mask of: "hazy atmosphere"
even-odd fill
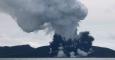
[[[90,31],[92,36],[96,37],[95,38],[94,45],[97,46],[107,47],[115,50],[115,44],[114,46],[115,40],[115,31],[114,33],[115,26],[114,28],[115,22],[115,0],[81,0],[86,6],[88,9],[88,15],[84,21],[83,19],[80,23],[80,25],[78,29],[80,31]],[[49,32],[45,32],[47,31],[47,27],[45,30],[41,30],[38,32],[36,31],[31,33],[27,33],[22,30],[16,23],[13,19],[12,17],[5,13],[1,12],[0,13],[0,46],[10,46],[21,45],[28,44],[32,46],[33,47],[38,47],[42,46],[47,45],[52,41],[53,32],[47,33]]]

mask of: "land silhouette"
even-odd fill
[[[4,47],[0,47],[0,58],[61,58],[59,57],[64,58],[71,58],[69,57],[78,58],[95,58],[93,57],[98,58],[114,58],[115,56],[115,51],[111,49],[103,47],[93,46],[92,45],[93,40],[94,42],[94,38],[88,34],[90,33],[88,32],[82,32],[80,35],[79,39],[70,40],[66,41],[64,39],[61,35],[55,34],[53,38],[53,41],[49,44],[51,45],[46,46],[42,46],[37,48],[33,48],[29,45],[23,45],[10,47],[6,46]]]
[[[0,58],[50,58],[50,53],[49,55],[50,49],[50,47],[49,46],[45,46],[37,48],[36,49],[31,47],[28,45],[19,45],[21,46],[7,47],[0,47]],[[115,51],[111,49],[102,47],[93,46],[94,52],[87,56],[85,57],[90,58],[114,58],[115,56]]]

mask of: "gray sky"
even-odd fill
[[[115,27],[114,28],[115,22],[115,0],[82,0],[84,4],[88,7],[89,12],[87,18],[83,21],[81,21],[79,29],[79,31],[83,31],[87,30],[91,32],[91,33],[95,38],[94,45],[98,46],[107,47],[115,50],[115,44],[114,46],[115,40],[115,31],[114,33]],[[52,36],[52,34],[46,35],[44,31],[30,33],[26,33],[21,30],[21,29],[10,16],[6,14],[1,12],[0,15],[0,46],[11,46],[18,45],[29,44],[34,47],[46,45],[48,45],[51,40]]]

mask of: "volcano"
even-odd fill
[[[0,47],[0,58],[57,58],[55,57],[50,57],[49,51],[50,53],[50,47],[49,46],[45,46],[37,48],[36,49],[31,47],[28,45],[22,45],[20,46],[6,47]],[[93,46],[94,52],[91,54],[85,57],[86,58],[115,58],[115,51],[111,49],[102,47]],[[68,58],[67,56],[66,58]],[[80,58],[82,58],[81,56]]]
[[[66,41],[62,39],[64,38],[59,35],[55,34],[54,37],[53,41],[51,42],[49,46],[44,46],[37,48],[33,48],[28,45],[15,46],[11,47],[6,47],[8,46],[4,47],[0,47],[0,58],[61,58],[59,57],[64,58],[71,58],[69,57],[73,58],[71,57],[76,58],[114,58],[115,56],[115,51],[111,49],[102,47],[94,46],[89,47],[93,50],[91,50],[85,47],[87,46],[85,45],[82,46],[75,48],[74,49],[75,45],[71,40],[72,39],[68,40],[70,42],[65,42]],[[91,52],[87,55],[82,55],[87,53],[89,53],[87,52]],[[76,51],[77,49],[81,49],[81,51]],[[63,46],[64,42],[66,44]],[[78,53],[75,53],[76,52]]]

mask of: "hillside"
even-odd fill
[[[8,47],[0,47],[0,58],[10,58],[8,57],[13,58],[27,58],[32,57],[30,58],[38,57],[36,58],[45,57],[50,57],[49,52],[50,51],[49,46],[45,46],[37,48],[36,49],[31,47],[28,45],[24,45],[20,46]],[[106,58],[115,57],[115,51],[114,51],[110,49],[101,47],[93,46],[94,52],[88,56],[86,57],[92,57],[90,58],[94,57],[101,58],[103,57]]]

